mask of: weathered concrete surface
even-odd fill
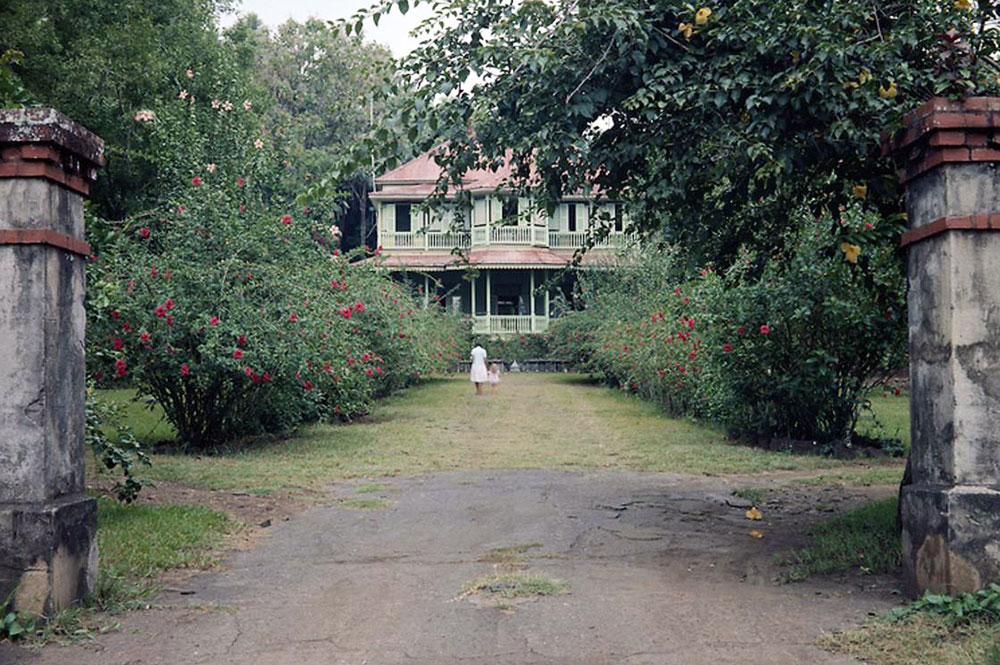
[[[911,425],[913,484],[902,491],[904,565],[910,594],[917,595],[925,589],[948,593],[973,591],[1000,578],[1000,398],[1000,232],[949,231],[909,246]],[[939,219],[1000,212],[1000,174],[992,163],[945,164],[907,183],[907,198],[910,227],[915,229]]]
[[[125,615],[121,632],[99,636],[96,644],[31,652],[12,649],[0,652],[3,665],[348,665],[563,664],[584,665],[847,665],[855,660],[821,651],[812,646],[817,634],[851,625],[891,606],[888,586],[864,589],[835,580],[776,586],[771,580],[776,540],[802,538],[805,525],[822,518],[776,505],[764,506],[765,522],[747,521],[744,506],[726,506],[734,486],[720,479],[612,472],[513,471],[509,472],[459,472],[384,481],[389,508],[373,511],[326,505],[278,526],[257,550],[237,554],[222,572],[197,576],[179,587],[191,595],[165,594],[172,609]],[[569,582],[567,595],[512,602],[512,608],[499,608],[494,600],[460,594],[464,584],[494,571],[494,565],[478,560],[493,548],[539,542],[531,552],[530,570]],[[340,497],[367,498],[381,495],[359,494],[349,485],[337,488]],[[766,534],[762,541],[747,535],[755,527]]]
[[[93,590],[96,573],[96,503],[84,495],[85,364],[84,359],[84,257],[48,244],[8,244],[6,238],[0,244],[0,440],[0,600],[16,588],[15,607],[48,615],[71,604]],[[102,142],[52,109],[0,110],[0,231],[29,229],[51,231],[82,242],[84,230],[82,195],[62,180],[83,188],[101,157]]]

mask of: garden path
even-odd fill
[[[855,660],[816,649],[813,642],[821,632],[841,629],[893,604],[894,579],[850,576],[777,586],[774,555],[804,542],[804,527],[822,518],[813,506],[819,501],[846,507],[869,498],[871,490],[787,487],[770,493],[762,522],[750,523],[732,489],[770,482],[758,476],[697,476],[615,470],[491,470],[477,469],[341,482],[328,488],[330,500],[268,530],[256,549],[235,553],[221,570],[194,576],[161,597],[165,610],[132,613],[122,618],[122,629],[88,644],[30,652],[0,648],[0,663],[23,665],[314,665],[454,665],[460,664],[689,665],[847,665]],[[565,594],[504,599],[497,594],[514,590],[518,577],[494,580],[492,590],[469,592],[469,585],[482,577],[514,572],[537,574],[542,583],[567,583]],[[576,406],[581,423],[595,419],[593,405],[582,400]],[[753,528],[764,532],[762,540],[749,536]],[[485,397],[476,409],[491,409]]]

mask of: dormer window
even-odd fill
[[[395,206],[395,228],[396,232],[403,233],[411,232],[412,228],[411,219],[411,204],[407,203],[397,203]]]

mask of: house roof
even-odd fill
[[[383,199],[396,197],[407,198],[425,198],[434,193],[438,179],[443,169],[434,162],[435,149],[422,154],[376,178],[377,191],[370,194],[372,199]],[[506,160],[496,171],[485,169],[470,170],[462,178],[462,189],[471,190],[484,189],[493,190],[500,186],[510,175],[510,168]]]

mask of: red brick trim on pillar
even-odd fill
[[[903,184],[942,164],[989,162],[1000,162],[1000,97],[976,97],[957,102],[944,98],[932,99],[904,118],[904,129],[893,135],[883,134],[883,154],[893,154],[901,164],[900,180]]]
[[[103,142],[98,137],[53,109],[46,108],[0,110],[0,178],[41,178],[60,185],[83,195],[89,194],[90,184],[97,179],[97,168],[103,164]]]
[[[48,229],[0,229],[0,245],[27,244],[43,244],[86,257],[90,256],[91,248],[89,244],[84,241],[65,234]]]

